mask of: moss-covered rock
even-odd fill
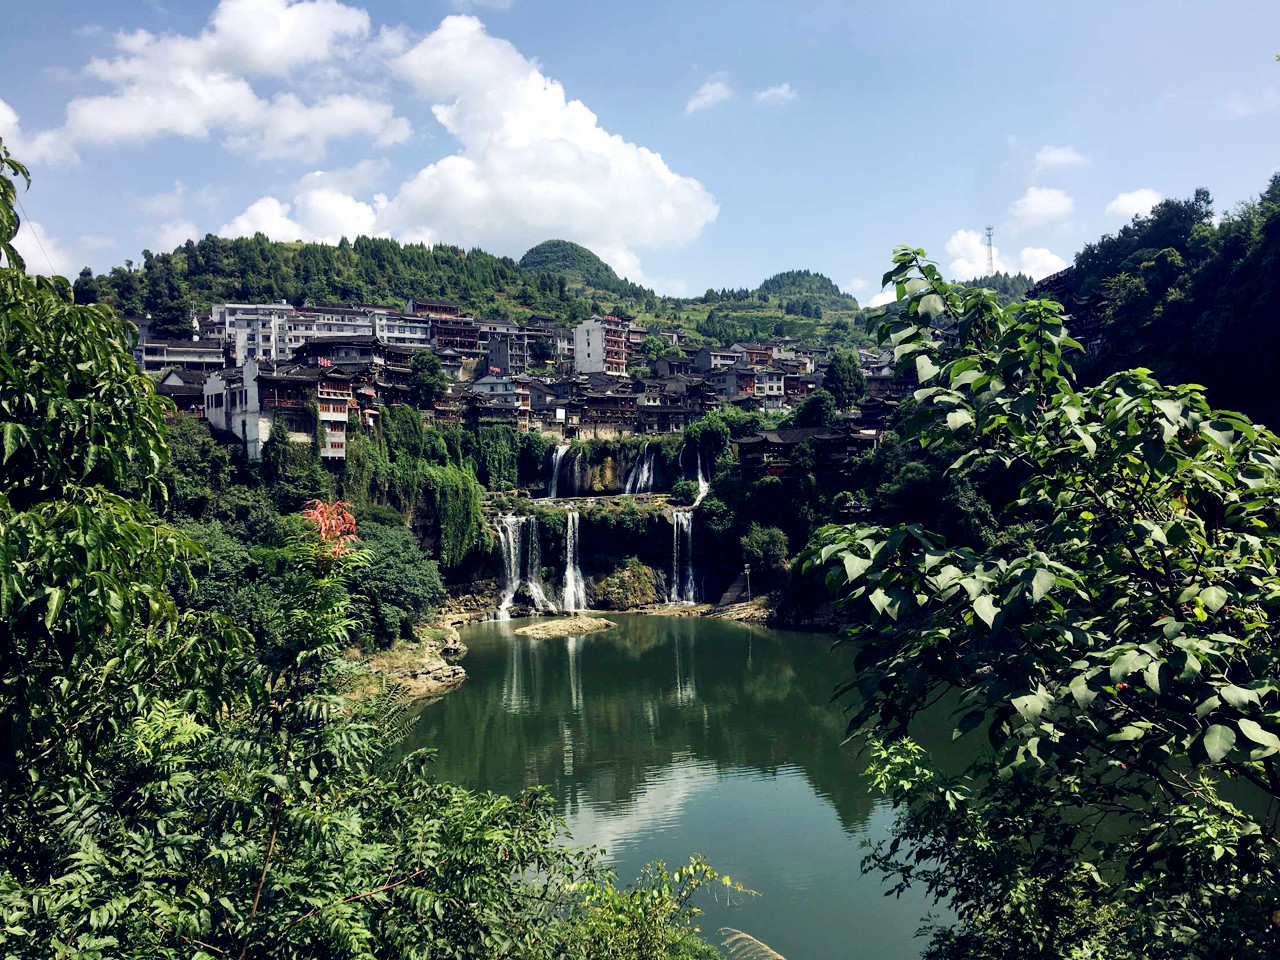
[[[627,560],[623,567],[596,582],[594,591],[595,595],[593,607],[600,609],[625,610],[654,604],[659,601],[661,574],[634,557]]]

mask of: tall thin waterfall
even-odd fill
[[[672,567],[669,591],[669,603],[696,603],[696,592],[692,558],[693,544],[693,509],[675,509],[673,513]]]
[[[647,443],[641,455],[633,464],[626,477],[624,492],[628,494],[637,493],[651,493],[653,489],[654,464],[656,459],[656,449],[653,444]]]
[[[510,620],[510,608],[521,581],[522,534],[521,519],[514,516],[508,515],[499,518],[497,530],[503,566],[503,580],[501,600],[498,611],[498,620]]]
[[[558,482],[562,460],[570,448],[570,444],[561,444],[556,446],[553,451],[550,472],[550,477],[548,485],[548,496],[553,499],[557,497],[558,489]]]
[[[698,494],[693,505],[696,508],[702,501],[710,490],[710,483],[705,477],[702,464],[702,451],[698,448],[696,457],[697,467],[697,471],[696,480],[698,488]]]
[[[579,515],[577,511],[569,511],[566,516],[566,539],[565,566],[562,607],[567,612],[586,609],[587,603],[585,584],[579,565]]]
[[[510,609],[520,586],[524,584],[537,613],[554,610],[554,605],[547,597],[541,581],[540,548],[536,516],[520,517],[512,515],[499,517],[498,534],[503,567],[503,585],[498,620],[510,620]]]
[[[528,545],[526,552],[525,583],[536,612],[555,611],[555,604],[547,596],[542,581],[540,555],[540,541],[536,515],[524,518],[529,527]]]

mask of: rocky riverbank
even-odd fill
[[[461,642],[457,629],[451,623],[418,629],[416,642],[402,644],[391,650],[378,652],[367,658],[366,665],[374,672],[385,676],[402,687],[412,699],[433,699],[452,691],[466,679],[466,672],[456,661],[465,656],[466,648]]]

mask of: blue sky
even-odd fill
[[[1159,198],[1210,188],[1220,211],[1258,194],[1280,163],[1280,5],[1156,2],[1049,4],[1020,2],[776,3],[751,2],[548,3],[538,0],[348,3],[337,0],[162,0],[150,2],[44,0],[7,13],[0,41],[0,134],[36,177],[23,202],[33,224],[19,238],[31,267],[73,273],[86,263],[99,270],[210,232],[328,240],[365,233],[474,246],[517,257],[533,242],[553,236],[584,242],[633,279],[674,294],[754,284],[784,268],[820,270],[866,303],[896,243],[923,246],[958,279],[986,270],[981,228],[993,223],[1000,266],[1043,275]]]

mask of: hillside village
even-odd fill
[[[348,430],[372,428],[380,409],[399,403],[417,406],[425,422],[466,427],[504,426],[565,441],[676,433],[714,409],[726,406],[785,415],[821,387],[832,351],[788,336],[715,347],[679,328],[661,328],[624,316],[595,314],[571,327],[557,325],[552,317],[533,316],[524,324],[466,316],[458,303],[437,299],[409,299],[402,310],[359,303],[308,302],[297,308],[287,303],[219,303],[197,318],[196,339],[153,339],[143,318],[134,359],[181,411],[204,419],[217,438],[242,444],[249,461],[259,460],[274,423],[282,418],[293,440],[315,443],[324,462],[345,460]],[[807,437],[841,452],[874,445],[904,389],[893,380],[891,355],[861,348],[858,352],[867,385],[865,400],[832,427],[770,432],[751,439],[752,459],[785,459],[786,447]],[[419,386],[419,370],[437,367],[444,380],[426,397]]]

